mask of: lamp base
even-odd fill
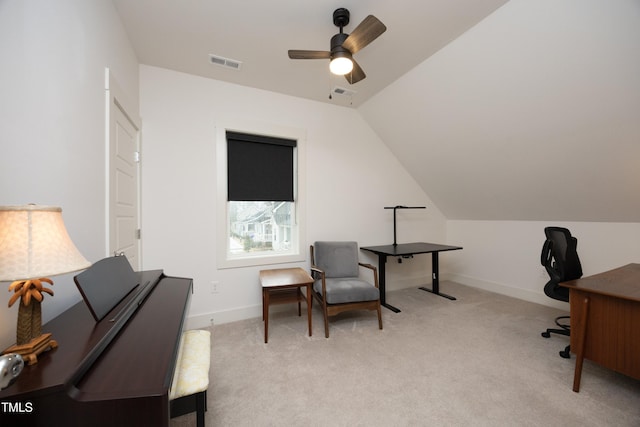
[[[53,340],[51,333],[45,333],[36,338],[33,339],[28,343],[20,345],[14,345],[4,350],[2,354],[13,353],[19,354],[24,358],[26,365],[32,365],[37,363],[37,356],[47,350],[59,347],[57,341]]]

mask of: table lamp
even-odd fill
[[[51,333],[42,334],[41,304],[45,293],[53,296],[53,292],[48,286],[54,282],[46,276],[65,274],[87,268],[91,265],[80,253],[71,240],[64,225],[61,207],[41,206],[31,204],[22,206],[0,206],[0,281],[13,281],[9,286],[9,292],[14,292],[7,305],[11,307],[14,303],[19,302],[16,344],[2,353],[16,353],[22,355],[26,363],[31,364],[37,363],[37,356],[45,350],[57,347],[57,342],[51,338]]]

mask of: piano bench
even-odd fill
[[[192,412],[196,412],[198,427],[204,427],[207,395],[206,394],[209,382],[210,352],[211,345],[210,341],[211,335],[209,331],[199,330],[190,330],[183,333],[169,398],[170,398],[171,419]]]

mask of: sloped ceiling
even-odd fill
[[[449,219],[625,222],[640,222],[640,1],[541,1],[513,0],[358,108],[370,124]]]
[[[150,0],[114,0],[141,63],[167,68],[257,88],[356,108],[449,219],[626,222],[640,222],[640,2],[636,0],[407,0],[396,1],[320,0],[305,3],[297,0],[225,2]],[[285,53],[291,48],[326,50],[329,38],[338,30],[331,22],[331,13],[340,6],[352,10],[348,33],[369,13],[385,22],[389,30],[355,57],[368,74],[367,79],[351,87],[340,77],[330,77],[326,65],[315,61],[291,61]],[[244,62],[241,73],[209,65],[207,58],[209,52]],[[332,86],[344,86],[358,91],[353,98],[327,97]]]
[[[238,84],[349,107],[356,107],[433,54],[504,4],[507,0],[297,0],[244,0],[240,1],[164,0],[113,0],[141,63]],[[330,73],[328,60],[290,60],[287,54],[289,49],[330,50],[330,38],[340,30],[333,23],[333,11],[342,7],[350,11],[351,19],[343,32],[350,33],[370,13],[386,24],[388,30],[354,56],[367,75],[365,79],[351,86],[343,76],[335,76]],[[214,65],[209,62],[209,53],[242,62],[240,72]],[[353,96],[328,96],[335,86],[355,91]]]

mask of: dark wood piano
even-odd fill
[[[169,394],[185,319],[192,291],[192,279],[166,276],[161,270],[136,272],[136,286],[98,321],[88,302],[81,301],[43,326],[43,332],[51,332],[59,347],[38,355],[38,364],[27,366],[13,384],[0,392],[0,426],[168,426],[170,417]],[[14,411],[5,410],[9,405],[2,402],[11,402]]]

